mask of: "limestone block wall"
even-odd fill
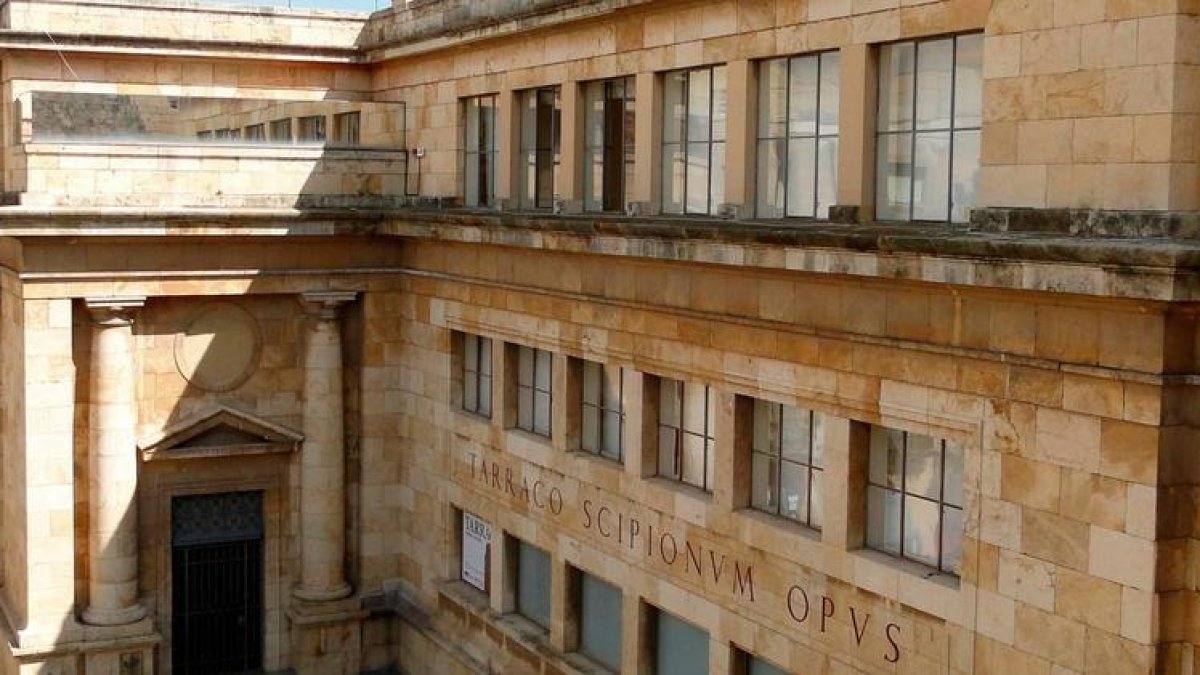
[[[23,31],[171,39],[185,41],[235,42],[290,46],[347,48],[355,45],[366,23],[366,16],[354,13],[315,10],[291,11],[285,8],[253,8],[214,4],[175,2],[134,2],[119,0],[6,0],[0,7],[0,15],[6,28]]]
[[[984,71],[983,188],[987,204],[1016,206],[1194,210],[1200,207],[1200,14],[1185,3],[1121,2],[1007,2],[994,2],[988,18]]]
[[[425,273],[406,282],[403,294],[369,299],[366,326],[382,328],[383,351],[368,351],[364,374],[365,400],[379,402],[399,420],[366,434],[363,457],[393,446],[398,480],[379,472],[393,506],[365,513],[365,529],[401,526],[397,555],[365,566],[370,583],[397,583],[415,597],[457,647],[494,667],[516,657],[552,673],[560,664],[565,615],[557,614],[545,643],[496,614],[496,601],[443,584],[457,576],[454,507],[487,517],[497,534],[506,530],[551,552],[555,566],[571,564],[623,584],[628,594],[687,617],[711,632],[715,668],[729,642],[756,651],[779,663],[857,672],[1155,673],[1158,655],[1163,553],[1156,542],[1162,481],[1161,379],[1170,359],[1160,346],[1193,334],[1154,303],[950,287],[825,275],[787,274],[554,252],[568,237],[540,240],[539,250],[427,242],[409,247],[406,264]],[[627,387],[627,459],[624,468],[566,451],[562,435],[544,442],[455,410],[450,403],[450,329],[553,350],[558,370],[570,355],[619,364],[628,371],[711,383],[731,416],[733,394],[784,400],[847,420],[931,433],[966,444],[968,509],[965,555],[958,585],[940,585],[844,540],[815,539],[733,507],[721,489],[707,499],[640,476],[637,432],[641,399]],[[755,568],[755,601],[622,547],[584,527],[572,506],[586,497],[742,557]],[[873,623],[863,644],[856,644],[849,620],[826,632],[790,620],[779,592],[791,583],[816,589],[834,602],[902,625],[901,666],[882,659],[885,637]],[[480,458],[519,479],[560,486],[567,507],[561,516],[478,479]],[[730,431],[718,431],[718,466],[735,467]]]

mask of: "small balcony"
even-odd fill
[[[393,208],[404,203],[408,177],[404,135],[405,111],[404,104],[346,101],[288,101],[34,92],[19,98],[20,144],[10,149],[5,164],[8,202],[36,208],[126,207],[148,209],[244,209]]]

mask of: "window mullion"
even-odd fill
[[[910,141],[910,200],[908,206],[908,220],[913,221],[915,214],[916,153],[916,140],[918,128],[918,95],[920,52],[920,43],[915,43],[913,49],[912,99],[913,97],[910,125],[911,132]]]

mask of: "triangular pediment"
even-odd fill
[[[222,406],[215,406],[200,414],[173,424],[138,444],[144,460],[179,459],[219,456],[293,452],[304,438],[301,433],[244,411]]]

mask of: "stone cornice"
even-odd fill
[[[364,62],[363,52],[355,47],[333,47],[309,45],[282,45],[210,40],[192,40],[129,36],[54,34],[43,32],[0,29],[0,49],[81,53],[122,54],[143,57],[147,56],[261,60],[356,65]]]

